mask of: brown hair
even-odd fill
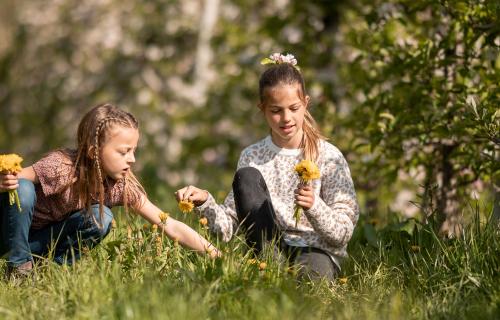
[[[80,203],[85,204],[86,211],[90,216],[90,208],[95,197],[99,204],[99,212],[101,222],[103,217],[104,195],[104,181],[99,152],[102,146],[107,140],[110,129],[115,126],[138,129],[138,122],[133,115],[111,104],[102,104],[92,108],[90,111],[85,114],[79,124],[77,134],[77,150],[60,150],[67,156],[72,159],[76,159],[74,163],[74,174],[77,180],[64,187],[72,187],[72,192],[76,193]],[[138,192],[145,195],[145,191],[133,173],[130,170],[124,179],[123,205],[128,213],[128,201],[131,195]]]
[[[300,89],[299,92],[299,96],[303,103],[306,103],[306,99],[305,82],[299,70],[290,63],[281,63],[273,65],[263,72],[259,80],[259,92],[260,102],[263,103],[265,99],[265,90],[280,85],[285,84],[289,85],[298,84]],[[306,109],[304,116],[303,130],[304,134],[302,139],[301,146],[304,158],[309,160],[316,161],[318,154],[318,144],[320,139],[326,139],[321,133],[316,122],[310,113],[308,109]]]

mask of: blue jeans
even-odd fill
[[[87,215],[85,210],[75,212],[63,221],[55,223],[42,229],[31,229],[33,214],[36,201],[36,196],[34,184],[30,180],[20,179],[18,191],[21,207],[20,213],[16,205],[9,205],[8,192],[0,193],[0,255],[7,255],[8,265],[15,267],[32,260],[34,256],[47,256],[50,252],[56,263],[63,264],[70,264],[79,259],[80,255],[80,248],[83,246],[91,248],[97,244],[109,233],[113,216],[111,210],[104,206],[102,222],[99,213],[99,204],[91,206],[92,215]],[[103,226],[98,226],[95,221],[99,222]]]

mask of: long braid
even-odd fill
[[[97,192],[98,199],[99,205],[99,213],[100,221],[103,221],[103,217],[104,189],[104,184],[102,176],[102,172],[100,164],[99,145],[99,138],[101,130],[104,128],[105,124],[111,121],[111,118],[107,118],[101,119],[96,128],[94,142],[94,161],[97,175],[98,179],[98,185],[96,185],[96,181],[94,181],[94,186],[93,190]],[[90,208],[90,204],[88,202],[88,208]],[[90,199],[87,200],[90,201]],[[102,225],[99,226],[102,227]]]
[[[98,181],[95,181],[93,190],[97,192],[98,199],[99,205],[99,212],[100,220],[103,221],[103,215],[104,197],[105,193],[104,188],[104,180],[102,176],[102,171],[99,151],[100,147],[99,142],[102,132],[108,128],[110,124],[120,124],[128,128],[131,124],[123,119],[116,117],[112,116],[108,116],[100,120],[97,125],[96,128],[94,140],[94,160]],[[124,186],[123,199],[125,210],[125,212],[128,212],[128,194],[130,191],[128,188],[128,183],[126,182],[130,179],[126,176],[123,180]],[[141,185],[140,190],[143,190]],[[132,119],[136,122],[135,118]]]

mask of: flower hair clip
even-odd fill
[[[261,60],[261,65],[276,64],[281,64],[286,63],[290,64],[296,68],[297,70],[301,70],[300,69],[297,65],[297,61],[293,54],[288,54],[284,55],[280,53],[274,53],[269,56]]]

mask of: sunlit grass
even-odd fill
[[[143,226],[142,221],[133,219],[128,232],[127,220],[122,219],[102,244],[85,255],[81,261],[71,266],[59,266],[47,260],[37,262],[37,283],[25,283],[17,287],[6,281],[0,283],[0,318],[45,319],[86,319],[90,318],[109,319],[155,318],[170,319],[188,318],[205,319],[300,319],[307,318],[365,319],[448,318],[465,319],[473,316],[477,319],[498,317],[500,306],[500,243],[498,231],[473,222],[460,239],[442,241],[426,226],[419,226],[412,234],[388,228],[377,231],[378,246],[369,245],[363,233],[362,221],[349,248],[351,256],[344,264],[341,277],[333,283],[297,283],[292,270],[272,259],[272,252],[267,252],[256,260],[245,249],[244,242],[238,238],[228,244],[218,243],[224,255],[223,259],[212,260],[182,248],[172,241],[160,235],[152,228]],[[206,229],[192,214],[190,224],[197,227],[199,232],[209,237]]]

